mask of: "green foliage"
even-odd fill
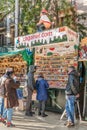
[[[1,21],[10,13],[14,10],[15,0],[0,0],[0,21]]]
[[[20,15],[21,19],[20,17],[19,28],[19,35],[24,35],[34,33],[36,32],[36,23],[38,22],[40,14],[40,12],[42,8],[41,0],[37,0],[34,5],[32,5],[32,1],[28,2],[30,1],[23,0],[20,0],[21,14],[20,13],[21,17]]]

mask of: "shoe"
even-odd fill
[[[35,112],[31,112],[29,113],[35,114]]]
[[[68,122],[67,120],[64,124],[66,126]]]
[[[41,114],[41,112],[38,112],[38,116],[42,115]]]
[[[43,117],[49,116],[48,115],[44,113],[40,115],[42,116]]]
[[[1,122],[6,125],[6,122],[4,118],[0,118],[0,122]]]
[[[15,125],[10,122],[7,122],[6,126],[7,124],[7,127],[15,127]]]
[[[28,116],[33,116],[32,112],[26,112],[25,115]]]
[[[73,125],[75,124],[70,121],[68,121],[66,125],[66,127],[70,127],[75,126]]]

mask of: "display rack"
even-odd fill
[[[66,44],[62,44],[62,47],[61,44],[58,44],[50,45],[42,47],[41,46],[39,47],[34,48],[36,49],[35,52],[36,52],[35,55],[35,64],[38,66],[37,71],[35,77],[36,79],[38,75],[41,71],[43,73],[46,80],[48,81],[50,88],[56,88],[65,89],[65,88],[67,81],[68,77],[67,76],[67,70],[68,66],[73,65],[77,67],[77,53],[74,48],[73,46],[73,49],[71,45],[67,43],[68,47],[67,49],[65,45]],[[74,44],[73,45],[74,47]],[[64,51],[61,51],[62,50]]]

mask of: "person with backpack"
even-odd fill
[[[45,114],[45,106],[48,96],[48,90],[49,86],[48,82],[44,79],[43,73],[39,73],[38,80],[37,78],[36,83],[37,97],[38,102],[39,100],[38,109],[38,114],[39,116],[42,115],[40,116],[45,117],[49,115]]]
[[[5,74],[1,76],[0,81],[0,122],[2,122],[2,116],[4,108],[4,86],[5,80],[6,80],[8,76],[7,75],[7,69]],[[5,114],[6,114],[6,113],[5,112]],[[3,123],[4,123],[4,122],[3,121]]]
[[[78,97],[79,99],[80,94],[79,96],[79,76],[77,71],[76,71],[74,66],[70,66],[68,69],[68,81],[66,87],[65,93],[66,95],[66,102],[65,106],[67,117],[67,121],[66,125],[67,127],[74,126],[74,119],[75,105],[75,101]]]

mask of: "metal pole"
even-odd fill
[[[19,9],[19,0],[15,0],[15,38],[18,37],[18,21]],[[14,48],[16,49],[16,42]]]

